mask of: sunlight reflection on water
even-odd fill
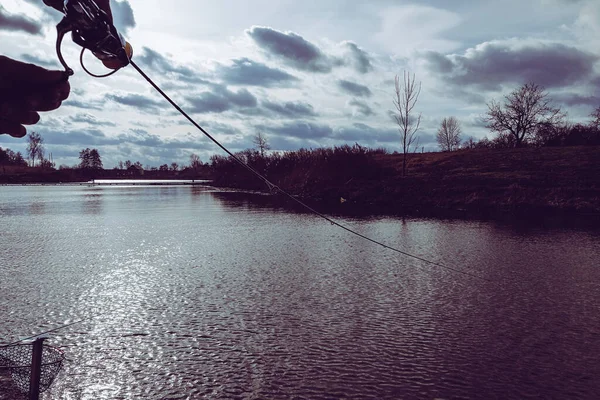
[[[50,343],[63,347],[69,360],[45,399],[218,398],[467,398],[471,397],[522,398],[527,396],[592,398],[599,389],[598,343],[600,292],[599,278],[600,236],[598,230],[560,229],[470,221],[377,218],[343,218],[343,222],[361,233],[418,255],[481,275],[486,281],[466,277],[380,249],[313,216],[260,205],[242,196],[200,187],[47,187],[3,187],[0,192],[0,261],[0,337],[9,340],[81,318],[91,319],[54,334]]]

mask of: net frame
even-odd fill
[[[0,370],[8,370],[16,387],[23,393],[29,393],[32,368],[33,342],[29,343],[22,343],[5,346],[0,346]],[[62,364],[65,359],[65,355],[63,351],[56,347],[44,344],[42,348],[42,356],[39,393],[41,393],[47,390],[51,386],[62,367]]]

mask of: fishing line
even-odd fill
[[[263,181],[269,188],[272,193],[280,193],[294,201],[311,212],[338,227],[348,232],[380,246],[395,252],[431,265],[480,280],[490,282],[494,282],[477,274],[455,268],[417,256],[388,245],[366,236],[342,224],[319,212],[286,191],[269,181],[266,177],[236,156],[205,130],[182,109],[147,75],[142,70],[132,59],[130,63],[142,77],[164,97],[169,103],[206,136],[242,166]]]

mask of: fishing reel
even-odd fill
[[[65,70],[67,76],[71,76],[74,72],[66,63],[61,52],[61,46],[63,38],[66,33],[71,32],[73,41],[82,47],[80,62],[84,70],[89,74],[95,77],[105,77],[128,65],[133,53],[132,47],[117,31],[106,12],[99,7],[94,0],[65,0],[63,11],[65,16],[57,25],[57,36],[56,49],[59,60]],[[83,55],[86,49],[91,51],[104,65],[112,71],[104,75],[96,75],[87,70],[83,63]]]

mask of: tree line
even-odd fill
[[[487,109],[481,120],[490,131],[497,135],[490,140],[486,137],[477,141],[472,136],[463,141],[461,124],[455,116],[444,118],[437,131],[436,141],[442,151],[453,151],[461,149],[492,148],[512,148],[530,146],[555,146],[600,145],[600,105],[591,114],[588,123],[570,124],[567,119],[567,112],[554,105],[547,91],[542,87],[530,81],[513,91],[501,100],[493,100],[486,104]],[[416,114],[414,110],[421,90],[421,84],[415,85],[415,75],[411,76],[405,72],[402,80],[396,75],[395,82],[395,94],[393,102],[395,107],[394,117],[400,134],[400,146],[404,155],[403,175],[406,171],[406,157],[408,153],[417,151],[418,145],[417,132],[420,128],[421,114]]]
[[[531,82],[521,86],[500,100],[493,100],[486,104],[487,109],[481,119],[487,128],[497,136],[491,139],[485,138],[477,140],[471,136],[464,140],[460,121],[454,116],[447,117],[442,120],[436,134],[436,141],[442,151],[453,151],[461,149],[500,148],[512,148],[528,146],[555,146],[600,145],[600,106],[594,110],[588,123],[571,124],[567,120],[567,113],[559,107],[554,106],[548,93],[543,87]],[[419,145],[419,133],[422,115],[415,110],[421,91],[421,83],[416,84],[416,77],[405,72],[402,78],[395,76],[395,95],[393,99],[394,109],[393,116],[399,130],[401,151],[404,156],[402,163],[402,174],[406,175],[408,153],[416,152]],[[204,165],[196,154],[191,154],[189,166],[181,165],[175,162],[154,167],[148,166],[144,168],[139,161],[119,161],[114,169],[123,170],[131,169],[167,172],[190,168],[196,171]],[[32,132],[27,139],[27,158],[30,166],[54,167],[53,160],[45,158],[44,140],[38,133]],[[103,165],[98,149],[85,148],[79,154],[80,163],[75,168],[97,170],[103,169]],[[262,158],[266,158],[270,149],[267,138],[261,131],[252,138],[258,153],[239,153],[251,159],[257,154]],[[0,164],[25,166],[27,162],[22,154],[0,148]],[[211,160],[211,166],[219,162],[221,156],[214,156]],[[62,165],[60,169],[73,168]]]

